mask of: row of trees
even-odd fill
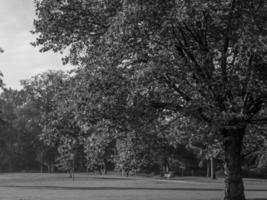
[[[85,92],[78,91],[75,82],[80,80],[78,75],[73,76],[59,71],[49,71],[22,82],[24,88],[20,91],[12,90],[5,90],[1,95],[1,104],[2,116],[6,123],[2,128],[1,135],[5,149],[1,160],[2,170],[16,171],[17,170],[40,170],[53,172],[54,169],[66,171],[72,171],[74,166],[78,171],[83,171],[87,170],[105,173],[108,168],[110,170],[117,169],[126,174],[140,172],[151,173],[149,172],[159,173],[163,171],[175,170],[178,172],[188,167],[187,174],[192,169],[196,169],[200,160],[195,153],[185,146],[185,141],[180,141],[175,134],[167,136],[167,124],[161,124],[162,127],[157,127],[154,124],[148,124],[147,121],[141,123],[138,119],[125,119],[124,123],[118,124],[116,119],[115,121],[102,118],[102,114],[85,111],[81,108],[77,98]],[[84,105],[88,105],[90,100],[83,100]],[[97,109],[95,105],[91,105],[93,109]],[[157,126],[161,123],[157,122]]]
[[[77,157],[86,157],[88,166],[97,164],[97,168],[104,170],[111,158],[123,170],[133,169],[138,170],[160,158],[166,161],[166,156],[179,155],[175,150],[171,153],[173,148],[177,150],[181,145],[193,150],[201,158],[221,157],[224,163],[225,185],[225,199],[245,200],[241,166],[243,155],[251,155],[266,139],[266,122],[267,82],[266,57],[265,0],[238,0],[216,1],[202,0],[188,1],[180,0],[154,1],[120,0],[68,1],[37,0],[36,5],[37,18],[34,23],[35,28],[32,32],[38,36],[33,45],[41,47],[41,51],[70,52],[62,61],[77,65],[77,69],[67,76],[61,73],[50,73],[41,75],[23,83],[29,100],[35,103],[40,113],[41,140],[50,147],[58,149],[64,167]]]
[[[133,108],[124,116],[119,117],[119,124],[117,117],[112,115],[112,119],[104,118],[104,114],[99,112],[103,102],[98,101],[90,107],[95,112],[83,110],[77,98],[86,92],[77,90],[81,85],[75,86],[81,79],[77,73],[64,73],[60,71],[49,71],[22,82],[24,88],[20,91],[12,90],[5,90],[1,95],[1,102],[2,118],[5,122],[1,134],[2,145],[1,169],[10,171],[23,170],[39,170],[52,172],[58,170],[71,172],[75,168],[79,171],[98,171],[104,174],[107,169],[112,170],[117,169],[127,174],[139,172],[152,173],[161,173],[173,171],[181,175],[204,175],[206,168],[208,175],[214,168],[209,169],[215,158],[218,168],[222,167],[223,157],[220,142],[215,140],[210,133],[210,128],[192,119],[182,118],[176,119],[162,118],[153,111],[146,111],[145,116]],[[246,147],[244,152],[247,168],[254,168],[260,163],[264,163],[264,158],[255,156],[257,151],[263,150],[264,134],[264,128],[255,130],[251,127],[245,143]],[[88,106],[91,100],[85,99],[82,104]],[[105,109],[105,115],[114,111]],[[252,136],[255,132],[260,133],[258,137]],[[97,84],[97,88],[101,85]],[[141,107],[137,109],[145,109]]]
[[[63,87],[70,78],[66,79],[67,75],[61,72],[47,72],[24,82],[24,89],[20,91],[6,90],[1,94],[1,103],[2,117],[5,121],[4,127],[2,125],[1,135],[3,155],[1,157],[1,170],[15,171],[18,170],[37,170],[40,163],[41,171],[54,171],[54,164],[57,163],[57,169],[70,170],[73,166],[73,156],[75,156],[76,166],[78,170],[92,169],[105,171],[108,164],[112,170],[116,164],[118,168],[125,166],[126,171],[142,169],[151,170],[151,166],[159,161],[151,162],[150,158],[157,157],[151,154],[161,153],[158,148],[169,148],[169,144],[164,144],[157,138],[151,142],[152,133],[145,135],[138,133],[140,136],[133,132],[117,134],[110,125],[107,120],[103,120],[93,125],[81,125],[81,120],[75,119],[79,113],[75,112],[74,104],[64,104],[64,100],[71,100],[69,89]],[[165,152],[161,152],[165,157],[169,155]],[[83,119],[87,121],[91,119]],[[193,155],[191,159],[195,159]],[[73,103],[76,100],[72,99]]]

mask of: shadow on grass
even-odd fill
[[[6,185],[4,186],[0,186],[0,187],[5,188],[13,188],[30,189],[49,190],[149,190],[168,191],[223,191],[223,189],[221,188],[184,188],[180,187],[180,188],[175,187],[171,188],[167,188],[147,187],[70,187],[50,186],[32,186],[12,185]],[[245,191],[266,191],[267,193],[267,189],[248,189]],[[252,200],[267,200],[267,199],[249,199]]]

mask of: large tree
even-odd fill
[[[245,200],[243,183],[241,173],[241,163],[242,141],[248,125],[252,123],[265,123],[266,103],[267,98],[266,63],[266,4],[264,0],[249,0],[245,1],[237,0],[218,1],[202,0],[189,1],[181,0],[168,0],[130,1],[126,0],[64,1],[39,0],[36,4],[38,18],[35,22],[35,28],[33,32],[39,34],[35,45],[42,45],[42,51],[52,50],[59,51],[70,48],[70,55],[64,60],[85,66],[90,70],[92,67],[112,69],[128,69],[133,75],[132,84],[134,92],[130,93],[130,97],[138,95],[147,100],[145,105],[155,107],[165,115],[167,111],[202,121],[210,126],[213,134],[223,143],[225,162],[225,200],[233,199],[238,200]]]

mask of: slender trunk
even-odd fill
[[[242,142],[245,131],[245,127],[241,127],[243,128],[228,129],[224,129],[222,133],[223,133],[224,139],[224,144],[225,162],[224,166],[225,176],[225,195],[224,200],[245,200],[244,190],[244,186],[242,178],[241,169],[241,160]]]
[[[103,166],[103,170],[102,174],[105,175],[107,174],[107,166],[104,162]]]
[[[73,158],[72,163],[72,179],[74,182],[74,178],[75,168],[75,162]]]
[[[169,167],[167,163],[166,165],[166,173],[170,172],[169,171]]]
[[[211,177],[210,175],[211,179],[216,179],[215,168],[215,162],[213,157],[210,158],[211,168]]]
[[[206,176],[209,177],[210,177],[210,163],[208,158],[207,161],[207,172]]]
[[[41,158],[40,169],[41,175],[43,172],[43,152],[41,152]]]
[[[54,173],[55,167],[53,162],[52,161],[51,168],[51,173]]]

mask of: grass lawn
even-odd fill
[[[133,177],[103,176],[89,176],[85,174],[77,174],[74,182],[64,174],[48,174],[26,173],[0,174],[0,200],[218,200],[223,198],[223,179],[212,180],[204,178],[192,177],[180,177],[170,180],[155,178]],[[246,193],[247,199],[267,200],[267,180],[247,179],[245,181]]]

